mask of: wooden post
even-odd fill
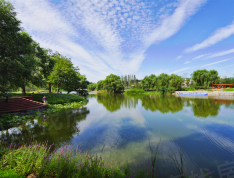
[[[220,89],[220,85],[218,85],[218,89]]]

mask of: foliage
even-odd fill
[[[23,50],[23,46],[20,46],[20,42],[22,45],[25,43],[20,41],[20,34],[19,32],[23,29],[21,28],[20,27],[20,21],[16,19],[16,13],[12,4],[4,0],[0,0],[0,19],[1,25],[0,32],[1,36],[0,51],[0,91],[3,92],[7,91],[11,88],[19,87],[19,83],[18,83],[16,78],[22,67],[24,68],[24,67],[21,63],[23,59],[18,57],[21,55],[27,54],[27,50]],[[31,43],[31,41],[27,41],[30,43]]]
[[[23,176],[17,173],[13,170],[0,170],[0,178],[14,178],[12,177],[17,178],[23,178],[26,176]]]
[[[36,172],[37,170],[42,168],[43,160],[44,162],[45,157],[47,157],[49,148],[47,148],[47,142],[40,144],[42,143],[33,142],[35,143],[33,143],[29,145],[22,145],[11,144],[9,150],[6,154],[3,155],[0,161],[1,166],[1,170],[8,170],[13,169],[18,173],[22,175],[28,175],[33,172]]]
[[[106,77],[106,78],[103,82],[103,87],[107,92],[112,93],[122,92],[124,89],[124,88],[123,84],[122,84],[119,76],[112,74],[110,74],[110,75]]]
[[[125,166],[123,171],[118,167],[113,167],[105,164],[101,155],[100,157],[89,154],[85,151],[82,151],[78,145],[76,149],[75,153],[72,148],[68,146],[64,146],[58,150],[56,149],[52,150],[50,149],[53,144],[48,148],[47,143],[49,142],[47,141],[43,143],[32,142],[30,145],[22,145],[18,144],[10,145],[6,151],[0,162],[2,163],[1,171],[7,172],[17,173],[17,175],[27,176],[32,173],[37,174],[39,178],[42,177],[54,178],[71,177],[103,178],[109,177],[118,178],[124,178],[130,176],[132,173],[129,165]],[[142,172],[142,171],[139,172],[134,176],[139,177],[158,177],[156,172],[157,171],[153,169]],[[156,148],[156,156],[158,150]],[[152,160],[154,164],[155,164],[155,160]]]
[[[161,86],[159,89],[160,93],[163,94],[166,92],[167,88],[165,86]]]
[[[195,91],[195,88],[183,88],[184,91]]]
[[[163,88],[165,93],[167,89],[165,89],[170,87],[170,90],[168,91],[171,91],[171,89],[175,88],[175,90],[180,90],[183,83],[183,78],[177,75],[173,74],[170,76],[166,74],[163,73],[158,76],[158,77],[153,74],[148,77],[149,76],[144,76],[146,77],[142,80],[141,81],[141,85],[142,89],[146,91],[151,90],[162,91]]]
[[[62,104],[76,102],[85,101],[85,99],[79,96],[72,94],[68,94],[52,93],[37,93],[39,94],[34,94],[34,100],[40,102],[42,102],[42,99],[45,94],[47,102],[49,104]]]
[[[174,88],[176,87],[171,87],[171,86],[167,88],[167,92],[172,93],[170,94],[174,93],[176,89]]]
[[[57,91],[58,93],[62,84],[64,86],[62,87],[69,91],[72,90],[73,86],[73,85],[77,85],[77,83],[79,80],[77,76],[78,74],[78,67],[74,67],[70,59],[68,59],[65,57],[59,54],[58,54],[54,56],[56,62],[50,75],[48,78],[48,81],[56,85],[57,85]]]
[[[97,85],[98,84],[89,84],[87,87],[89,91],[94,91],[96,89]]]
[[[89,83],[87,80],[86,76],[84,75],[79,74],[81,73],[76,72],[76,74],[72,76],[70,76],[70,78],[64,82],[62,83],[61,88],[68,92],[69,94],[72,91],[77,91],[79,93],[83,92],[81,91],[88,88],[87,87]]]
[[[173,87],[174,88],[173,92],[176,90],[181,90],[181,86],[183,85],[183,78],[177,75],[173,74],[171,74],[168,79],[168,83],[169,81],[168,86],[169,87],[167,87],[169,91],[172,91]]]
[[[130,89],[125,91],[126,94],[139,93],[145,93],[145,91],[141,89],[137,90],[138,89]]]
[[[198,70],[193,72],[193,76],[192,78],[195,83],[193,84],[197,87],[198,86],[205,88],[208,88],[210,85],[211,84],[217,83],[215,82],[219,79],[218,75],[218,72],[214,70],[211,70],[209,71],[205,69],[203,70]]]
[[[101,80],[97,82],[96,87],[96,91],[103,90],[103,80]]]

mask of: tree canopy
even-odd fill
[[[192,78],[194,81],[194,85],[197,86],[208,87],[213,83],[217,83],[215,82],[219,79],[218,72],[215,70],[211,70],[209,71],[205,69],[201,70],[198,70],[193,72],[193,74]]]
[[[110,76],[109,74],[103,82],[103,87],[107,92],[111,93],[115,93],[120,92],[124,90],[124,87],[121,81],[119,76],[112,74],[110,74]]]

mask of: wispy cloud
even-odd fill
[[[188,67],[177,70],[169,73],[169,74],[173,74],[171,73],[175,74],[180,72],[183,71],[197,67],[198,66],[193,66],[195,67]]]
[[[196,51],[202,49],[206,48],[215,44],[229,37],[234,34],[234,22],[233,20],[232,24],[229,25],[225,27],[217,29],[213,34],[201,43],[199,44],[197,44],[193,46],[186,49],[185,50],[184,52],[188,53]]]
[[[230,59],[227,59],[219,61],[212,63],[201,66],[202,67],[213,65],[219,63],[227,61],[233,58],[228,58]]]
[[[187,61],[183,64],[187,64],[193,62],[191,61]]]
[[[206,60],[208,58],[212,58],[221,56],[229,54],[234,53],[234,48],[229,50],[219,52],[206,57]]]
[[[192,59],[193,60],[199,59],[212,54],[213,53],[210,53],[206,54],[200,55]]]
[[[225,66],[226,67],[222,67],[220,68],[225,68],[229,67],[234,66],[234,63],[233,65]]]
[[[81,72],[87,76],[89,81],[97,81],[104,78],[107,74],[114,73],[119,75],[137,72],[145,58],[145,51],[154,43],[158,43],[169,38],[179,31],[192,14],[197,12],[200,6],[204,4],[207,0],[181,0],[179,3],[175,1],[162,7],[156,8],[157,2],[153,8],[143,2],[137,1],[131,1],[113,0],[109,1],[103,0],[69,0],[65,2],[60,2],[60,4],[53,4],[52,1],[42,0],[33,2],[30,0],[9,0],[14,6],[17,13],[17,18],[22,21],[22,25],[27,32],[32,36],[35,41],[39,42],[42,47],[51,49],[71,58],[73,63],[79,67]]]
[[[146,44],[149,44],[158,43],[170,37],[179,31],[189,17],[195,13],[201,5],[202,5],[207,1],[205,0],[195,0],[197,1],[189,0],[182,0],[181,2],[175,11],[172,15],[164,19],[160,25],[152,32],[146,40]]]
[[[176,56],[176,60],[180,59],[182,56],[178,56],[177,58]]]

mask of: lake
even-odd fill
[[[176,169],[175,164],[170,155],[175,154],[174,158],[180,162],[179,151],[183,149],[183,156],[184,170],[186,174],[203,177],[203,172],[208,174],[212,173],[212,177],[226,177],[227,175],[234,176],[234,97],[225,96],[215,97],[202,96],[198,97],[177,97],[173,95],[128,94],[90,94],[88,97],[88,102],[87,106],[79,109],[69,109],[49,115],[39,117],[18,127],[12,128],[1,132],[1,137],[9,137],[29,143],[33,136],[40,142],[49,140],[49,145],[53,143],[54,148],[59,148],[65,145],[80,145],[83,150],[91,150],[92,154],[101,154],[106,164],[116,166],[118,162],[121,167],[128,163],[135,169],[139,166],[150,167],[151,163],[151,154],[150,147],[155,150],[158,144],[160,145],[158,161],[155,163],[159,165],[159,177],[175,177],[180,174]]]

